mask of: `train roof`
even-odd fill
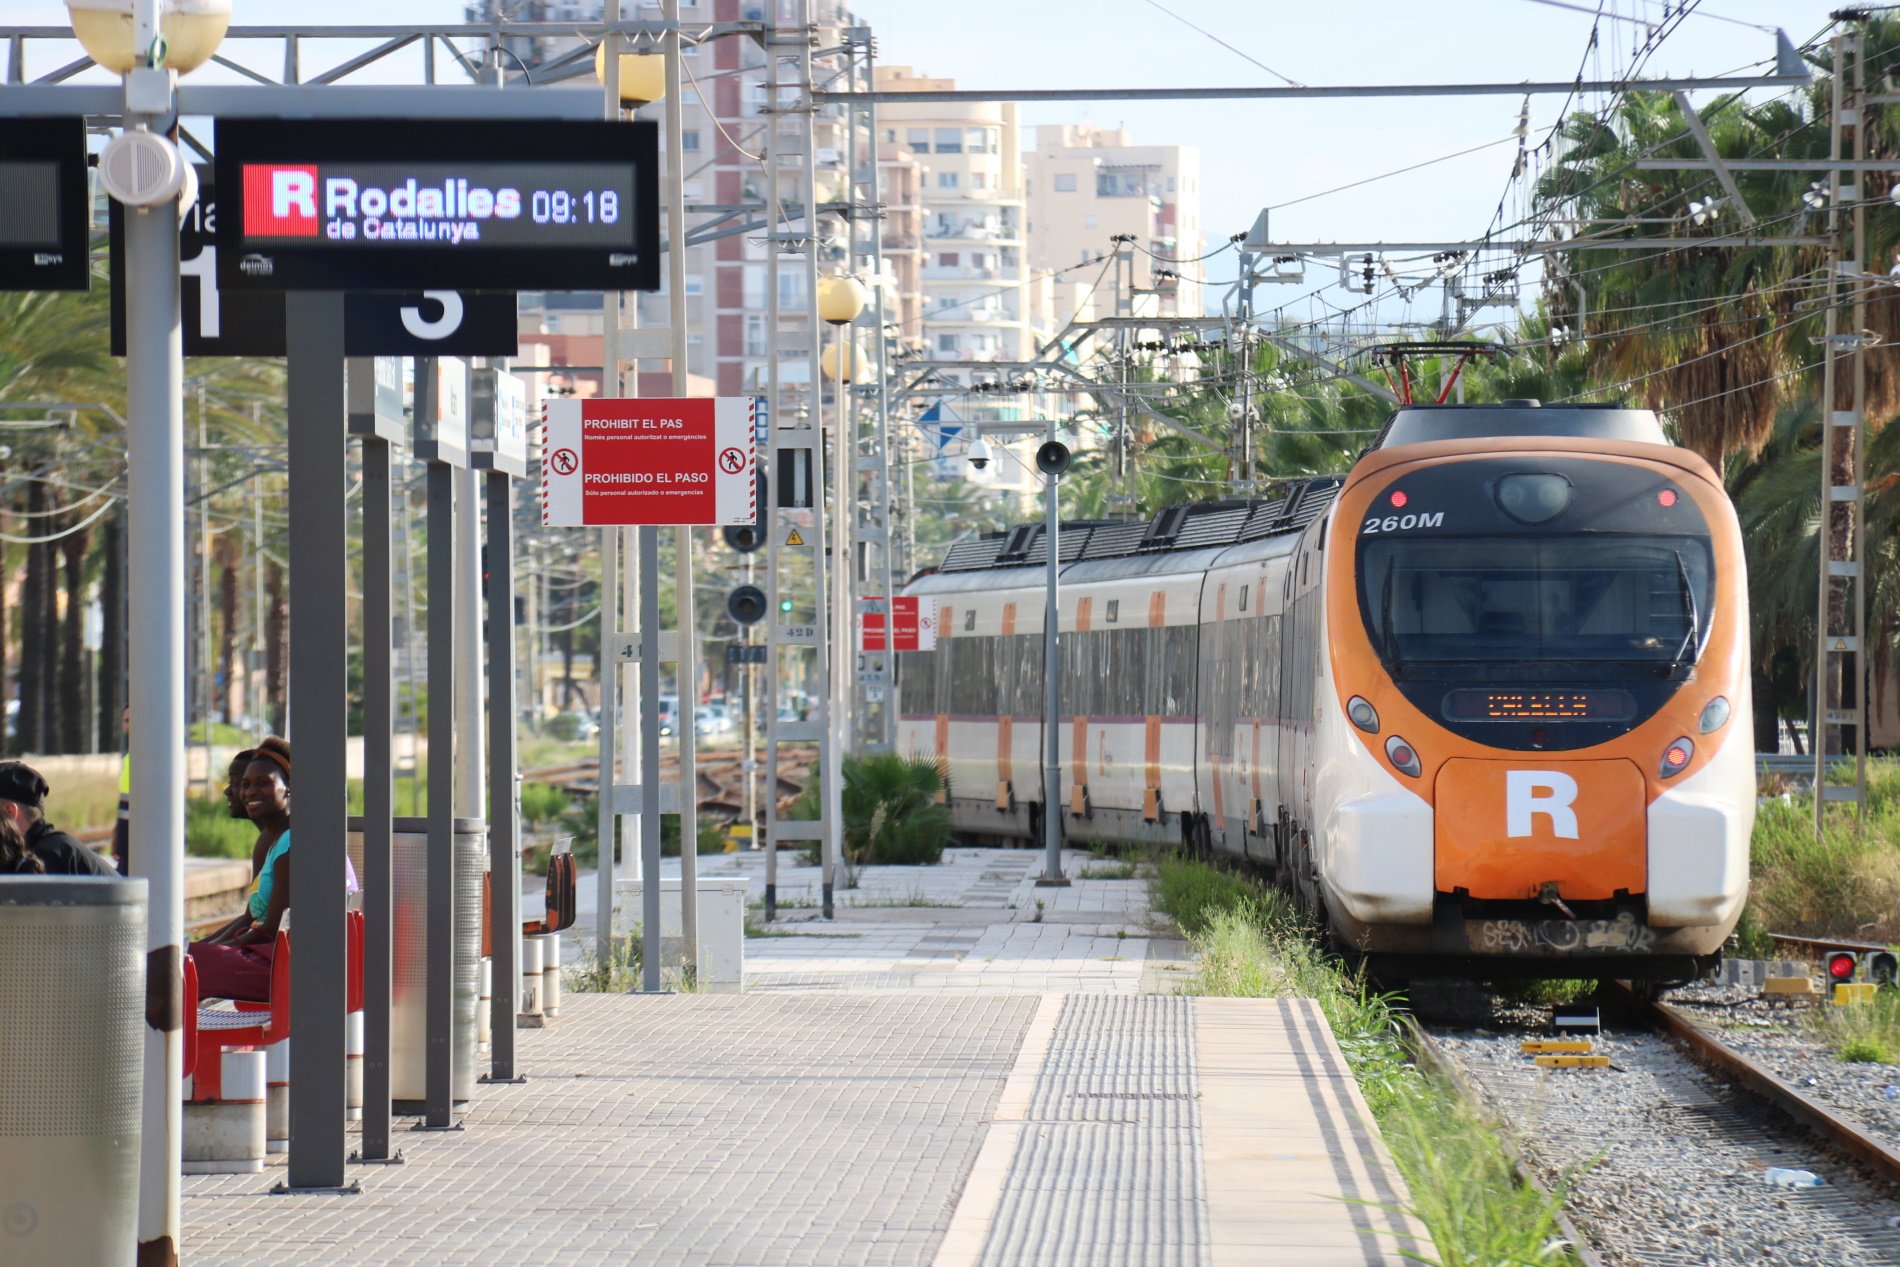
[[[1611,404],[1570,403],[1546,405],[1536,399],[1517,399],[1485,404],[1413,404],[1400,407],[1388,418],[1372,448],[1380,449],[1425,442],[1534,436],[1594,439],[1665,445],[1669,443],[1654,412]]]
[[[1059,536],[1059,562],[1072,563],[1229,546],[1261,538],[1296,532],[1318,517],[1335,498],[1344,478],[1337,476],[1321,476],[1288,483],[1272,498],[1188,503],[1165,507],[1151,518],[1063,522]],[[1044,524],[1031,523],[951,544],[938,571],[960,573],[1002,568],[1047,566]]]

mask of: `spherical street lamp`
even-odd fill
[[[827,323],[836,326],[846,325],[855,320],[866,304],[866,289],[853,276],[821,277],[818,289],[818,310],[820,318]]]
[[[160,47],[153,49],[136,48],[134,12],[137,0],[66,0],[74,33],[90,58],[99,66],[125,75],[143,63],[187,74],[209,61],[220,45],[231,20],[231,0],[160,0]]]
[[[622,52],[619,57],[619,95],[623,105],[638,105],[660,100],[665,96],[664,56],[657,54],[645,54]],[[596,47],[594,62],[596,79],[604,85],[606,81],[606,42]]]
[[[869,360],[854,342],[842,336],[826,348],[821,358],[821,368],[824,378],[847,385],[864,380],[869,368]]]

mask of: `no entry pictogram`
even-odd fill
[[[542,497],[543,524],[551,526],[639,525],[703,526],[751,524],[756,518],[751,398],[562,399],[548,402]]]

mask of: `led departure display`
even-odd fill
[[[0,132],[0,290],[85,290],[89,282],[88,254],[87,157],[83,119],[13,119]]]
[[[658,285],[656,135],[650,123],[481,123],[460,126],[394,121],[296,123],[231,120],[218,125],[218,186],[240,191],[239,206],[219,223],[219,270],[223,284],[239,289],[648,289]]]
[[[1634,716],[1634,701],[1628,692],[1618,689],[1541,690],[1512,688],[1495,690],[1461,689],[1450,692],[1445,699],[1444,712],[1448,720],[1469,722],[1564,721],[1604,722],[1628,720]]]

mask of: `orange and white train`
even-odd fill
[[[1394,975],[1692,977],[1715,962],[1745,900],[1755,797],[1744,560],[1736,515],[1717,476],[1698,455],[1670,444],[1650,411],[1515,401],[1494,405],[1401,407],[1349,474],[1289,484],[1278,499],[1170,507],[1148,521],[1065,524],[1060,541],[1060,806],[1068,841],[1175,843],[1245,859],[1277,874],[1336,941]],[[959,543],[905,591],[938,602],[937,649],[899,655],[900,748],[947,759],[956,823],[969,835],[1039,840],[1042,816],[1044,544],[1040,525]]]

